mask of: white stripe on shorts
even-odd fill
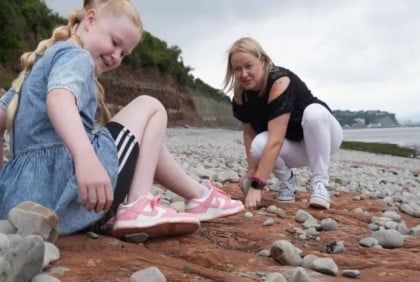
[[[119,162],[118,173],[121,171],[124,166],[134,147],[137,142],[136,138],[128,129],[124,127],[120,132],[117,137],[115,141],[117,148]]]

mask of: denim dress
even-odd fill
[[[117,150],[112,137],[106,127],[95,131],[95,115],[97,107],[97,102],[95,92],[95,82],[94,63],[90,53],[70,42],[66,41],[56,43],[46,50],[45,54],[37,60],[32,69],[27,75],[21,89],[18,110],[14,120],[13,131],[10,137],[11,158],[0,172],[0,219],[7,219],[9,211],[22,201],[31,201],[36,202],[54,211],[59,216],[60,235],[66,235],[82,230],[97,221],[103,216],[103,212],[98,213],[90,212],[81,204],[72,156],[56,132],[47,114],[46,98],[51,89],[64,88],[73,93],[84,128],[97,155],[110,177],[114,188],[116,183],[118,165]],[[14,93],[12,89],[0,98],[0,107],[6,109]]]

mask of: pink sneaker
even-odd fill
[[[159,205],[160,197],[158,196],[153,197],[153,195],[149,193],[148,195],[140,197],[137,201],[126,205],[120,204],[118,208],[112,234],[117,237],[123,237],[124,235],[143,232],[148,234],[149,237],[160,237],[172,235],[190,234],[198,230],[200,223],[198,219],[193,215],[185,213],[179,213],[175,210],[169,207]]]
[[[189,213],[193,214],[201,221],[207,221],[221,217],[232,215],[244,210],[244,207],[241,201],[236,200],[232,200],[230,196],[223,191],[217,188],[213,185],[211,181],[207,181],[204,183],[211,191],[208,197],[204,200],[198,199],[191,199],[186,201],[186,207],[185,211]]]

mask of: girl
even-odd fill
[[[234,116],[243,123],[243,133],[248,165],[248,171],[244,178],[251,178],[251,187],[246,196],[245,207],[255,208],[261,199],[261,190],[266,184],[266,180],[271,172],[280,180],[277,198],[279,202],[293,202],[295,198],[294,191],[295,180],[291,168],[309,166],[312,176],[313,191],[310,201],[312,207],[329,209],[330,205],[330,199],[328,191],[329,180],[328,171],[330,155],[338,150],[343,138],[342,128],[325,103],[313,96],[302,80],[290,70],[274,65],[269,57],[256,40],[249,38],[241,38],[234,43],[228,53],[227,71],[225,77],[225,89],[234,90],[234,96],[232,102]]]
[[[68,25],[56,28],[51,39],[41,41],[34,52],[25,53],[21,58],[23,70],[10,89],[0,100],[0,132],[3,137],[6,108],[8,116],[8,127],[10,132],[11,158],[0,172],[0,218],[6,218],[10,209],[23,201],[35,201],[55,211],[60,219],[60,234],[65,235],[84,229],[101,219],[107,211],[116,212],[113,232],[116,237],[131,233],[146,232],[151,237],[191,233],[198,229],[200,220],[208,220],[237,213],[243,209],[242,203],[234,200],[208,182],[201,184],[189,177],[174,160],[164,143],[167,116],[164,107],[155,99],[148,96],[140,96],[130,103],[110,120],[103,99],[103,90],[96,78],[104,72],[117,68],[124,57],[130,54],[141,38],[142,24],[138,13],[129,0],[94,0],[85,2],[84,7],[70,14]],[[151,196],[150,191],[154,180],[186,198],[186,213],[177,213],[172,209],[159,205],[159,198]],[[106,125],[96,131],[96,119]]]

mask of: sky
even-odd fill
[[[235,40],[245,36],[253,37],[259,42],[272,59],[275,64],[292,70],[305,82],[315,96],[325,101],[334,110],[379,110],[394,113],[400,122],[420,122],[420,0],[301,0],[297,1],[283,0],[132,0],[139,11],[143,22],[144,29],[165,42],[170,46],[178,46],[182,51],[182,57],[184,64],[192,68],[191,74],[217,89],[222,89],[227,63],[227,52]],[[43,0],[49,8],[64,17],[72,10],[82,6],[83,0]]]

